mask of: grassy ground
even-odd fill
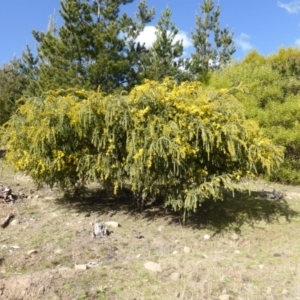
[[[14,213],[15,217],[12,223],[4,229],[0,228],[0,299],[166,299],[300,299],[300,241],[299,237],[300,187],[269,184],[259,181],[254,182],[252,194],[244,193],[226,196],[223,202],[205,204],[195,218],[191,217],[184,227],[179,215],[175,215],[159,207],[149,207],[142,212],[137,211],[131,200],[123,194],[116,198],[93,186],[82,197],[64,198],[58,191],[47,188],[36,190],[30,179],[22,174],[15,174],[0,159],[0,183],[11,186],[14,193],[20,190],[31,197],[16,201],[14,205],[0,204],[0,219],[4,219],[9,213]],[[117,221],[121,226],[113,229],[110,236],[102,240],[92,237],[92,222]],[[261,198],[259,190],[270,190],[275,188],[285,194],[285,201],[276,202]],[[151,272],[143,266],[149,260],[160,264],[162,272]],[[76,270],[75,265],[88,263],[96,265],[86,270]],[[132,233],[133,229],[140,231],[144,238],[136,239]]]

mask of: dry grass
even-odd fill
[[[122,196],[115,198],[92,185],[84,197],[64,198],[58,191],[45,188],[35,191],[32,198],[19,201],[12,205],[0,204],[0,218],[4,218],[8,213],[13,212],[18,222],[1,230],[0,243],[0,298],[7,299],[174,299],[219,299],[220,295],[230,295],[230,299],[300,299],[300,246],[298,234],[300,203],[300,188],[291,186],[269,185],[258,181],[255,185],[255,189],[277,189],[286,193],[286,201],[274,202],[261,198],[258,192],[236,194],[234,198],[229,194],[223,202],[205,204],[197,216],[191,217],[185,226],[182,226],[181,217],[153,205],[142,212],[137,211],[128,197]],[[0,182],[11,185],[13,192],[22,188],[27,195],[34,186],[30,179],[19,174],[12,173],[9,167],[4,165],[0,159]],[[121,223],[106,240],[92,239],[92,222],[113,220]],[[164,270],[160,273],[152,273],[144,268],[145,261],[153,261],[159,263]],[[84,264],[94,261],[98,266],[82,271],[74,269],[75,264]],[[145,239],[136,239],[131,232],[135,229],[144,235]],[[172,280],[170,275],[178,271],[182,277],[176,281]],[[190,253],[184,253],[184,247],[190,247]],[[36,254],[27,254],[32,249],[38,250]],[[203,238],[205,234],[212,236],[207,240]],[[15,250],[12,246],[20,247]]]

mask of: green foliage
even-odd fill
[[[207,88],[196,82],[177,84],[172,79],[167,79],[162,83],[148,81],[143,85],[135,87],[129,95],[107,96],[100,92],[89,92],[82,90],[66,90],[52,91],[39,98],[29,98],[7,124],[5,131],[5,143],[8,149],[6,159],[17,168],[32,176],[39,183],[58,184],[62,186],[74,185],[78,179],[102,181],[106,181],[114,186],[115,192],[125,184],[129,184],[133,192],[142,199],[159,195],[164,197],[166,205],[170,205],[176,210],[195,211],[205,199],[222,199],[222,188],[234,190],[234,183],[244,176],[250,176],[262,168],[271,173],[282,160],[283,148],[274,146],[261,132],[256,123],[245,118],[243,109],[230,91]]]
[[[267,59],[274,69],[278,70],[283,77],[293,76],[295,77],[299,77],[300,75],[300,50],[297,48],[288,47],[288,48],[281,47],[280,49],[279,47],[278,53],[270,55]]]
[[[267,59],[271,65],[273,69],[280,73],[282,79],[284,90],[284,94],[288,96],[289,95],[295,95],[299,93],[300,89],[300,83],[299,79],[300,73],[300,50],[297,48],[291,48],[293,47],[285,48],[281,47],[276,54],[270,55]]]
[[[27,78],[20,68],[22,62],[18,59],[14,59],[7,64],[4,64],[0,69],[0,125],[4,124],[16,110],[18,106],[18,102],[17,101],[22,95],[27,86],[28,82]]]
[[[183,53],[183,48],[182,41],[176,40],[176,37],[179,31],[175,24],[170,20],[172,13],[168,6],[163,13],[156,26],[156,40],[145,56],[143,61],[144,67],[143,77],[152,80],[162,80],[167,77],[173,77],[180,81],[181,77],[182,77],[180,69],[183,65],[183,61],[182,57]]]
[[[299,153],[300,145],[300,95],[295,96],[290,96],[286,98],[284,103],[273,102],[266,108],[265,117],[265,131],[268,136],[273,139],[275,143],[279,144],[285,147],[285,160],[280,169],[276,174],[272,174],[271,179],[286,183],[300,183],[300,174],[299,176],[300,165],[299,161],[300,157]]]
[[[33,35],[38,43],[39,69],[38,84],[41,91],[47,91],[51,89],[68,88],[86,88],[96,90],[100,85],[102,90],[109,93],[118,88],[131,87],[138,82],[140,64],[139,55],[146,51],[144,47],[136,43],[135,39],[143,29],[146,23],[152,20],[154,13],[154,9],[148,10],[145,0],[140,3],[137,15],[138,22],[134,21],[125,14],[120,14],[120,6],[130,4],[134,0],[99,0],[95,1],[79,0],[63,0],[61,4],[60,14],[64,22],[62,27],[56,28],[55,24],[51,23],[46,33],[33,31]]]
[[[264,116],[260,116],[269,102],[282,102],[284,98],[282,78],[278,72],[277,72],[268,64],[263,63],[262,65],[256,63],[248,63],[246,59],[246,62],[236,63],[220,70],[212,75],[210,82],[212,86],[220,88],[224,87],[231,88],[239,86],[241,84],[247,91],[247,93],[237,91],[235,94],[241,103],[245,106],[247,113],[250,118],[261,118],[260,123],[262,126]]]
[[[195,76],[205,81],[207,74],[210,70],[215,70],[229,62],[235,50],[233,39],[233,34],[230,34],[228,28],[222,29],[221,30],[219,22],[220,12],[220,8],[219,4],[214,11],[214,0],[203,0],[203,4],[200,6],[202,17],[198,15],[196,17],[196,26],[195,31],[192,35],[193,42],[196,52],[191,57],[191,61],[188,67],[189,71]]]
[[[234,94],[238,100],[242,103],[245,108],[247,116],[256,120],[267,136],[272,139],[275,143],[285,147],[285,160],[279,171],[271,175],[269,179],[280,181],[286,183],[300,183],[300,179],[299,172],[300,168],[299,157],[300,146],[299,131],[300,109],[299,111],[300,100],[299,96],[300,86],[297,68],[297,62],[300,50],[291,48],[280,48],[278,52],[265,58],[254,51],[248,54],[242,62],[231,65],[213,74],[210,83],[212,86],[220,88],[224,87],[231,88],[241,85],[248,92],[244,93],[237,90]]]
[[[266,63],[267,62],[266,58],[262,55],[261,55],[256,51],[258,50],[252,50],[245,56],[243,60],[243,64],[251,64],[260,65],[260,66]]]

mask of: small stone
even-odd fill
[[[120,224],[118,222],[112,221],[108,221],[104,223],[106,226],[115,228],[120,227]]]
[[[234,253],[236,254],[240,254],[242,252],[239,250],[235,250]]]
[[[205,234],[204,236],[204,240],[209,240],[210,239],[210,235],[209,234]]]
[[[34,196],[34,199],[37,199],[41,196],[39,195],[38,194]]]
[[[260,264],[259,267],[261,270],[265,267],[264,266],[263,264]]]
[[[39,252],[35,249],[33,249],[29,251],[28,250],[27,255],[29,255],[29,256],[33,254],[37,254]]]
[[[17,219],[15,219],[11,221],[10,224],[11,226],[15,226],[15,225],[19,224],[19,220]]]
[[[80,265],[75,265],[75,270],[86,270],[87,269],[87,265],[85,264],[78,264]]]
[[[191,249],[189,247],[185,246],[184,249],[184,253],[190,253],[191,251]]]
[[[150,261],[149,261],[145,263],[144,266],[147,270],[149,270],[153,272],[160,272],[158,273],[162,272],[162,270],[161,266],[157,263]]]
[[[163,226],[159,226],[158,229],[158,231],[162,231],[163,230]]]
[[[268,294],[272,294],[272,290],[271,287],[268,287],[266,293]]]
[[[175,251],[172,252],[173,255],[175,255],[179,252],[175,250]]]
[[[282,295],[288,295],[288,291],[285,289],[282,291]]]
[[[235,241],[239,240],[239,236],[235,233],[232,233],[231,238],[233,240],[237,240]]]
[[[88,267],[86,268],[92,268],[98,266],[98,263],[94,261],[90,261],[92,262],[88,262],[86,266]]]
[[[177,281],[181,278],[181,274],[177,272],[175,272],[171,274],[170,277],[172,280]]]
[[[55,255],[56,254],[59,254],[63,252],[63,250],[59,248],[59,249],[54,250]]]
[[[175,240],[174,243],[176,244],[180,242],[179,240]]]
[[[230,298],[231,297],[227,294],[223,294],[219,296],[218,299],[221,300],[229,300]]]
[[[12,245],[11,248],[16,249],[20,249],[20,247],[16,245]]]
[[[55,197],[48,196],[43,199],[45,200],[55,200]]]

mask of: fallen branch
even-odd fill
[[[14,218],[14,214],[9,214],[2,223],[1,226],[3,229],[7,227],[9,224],[12,218]]]

